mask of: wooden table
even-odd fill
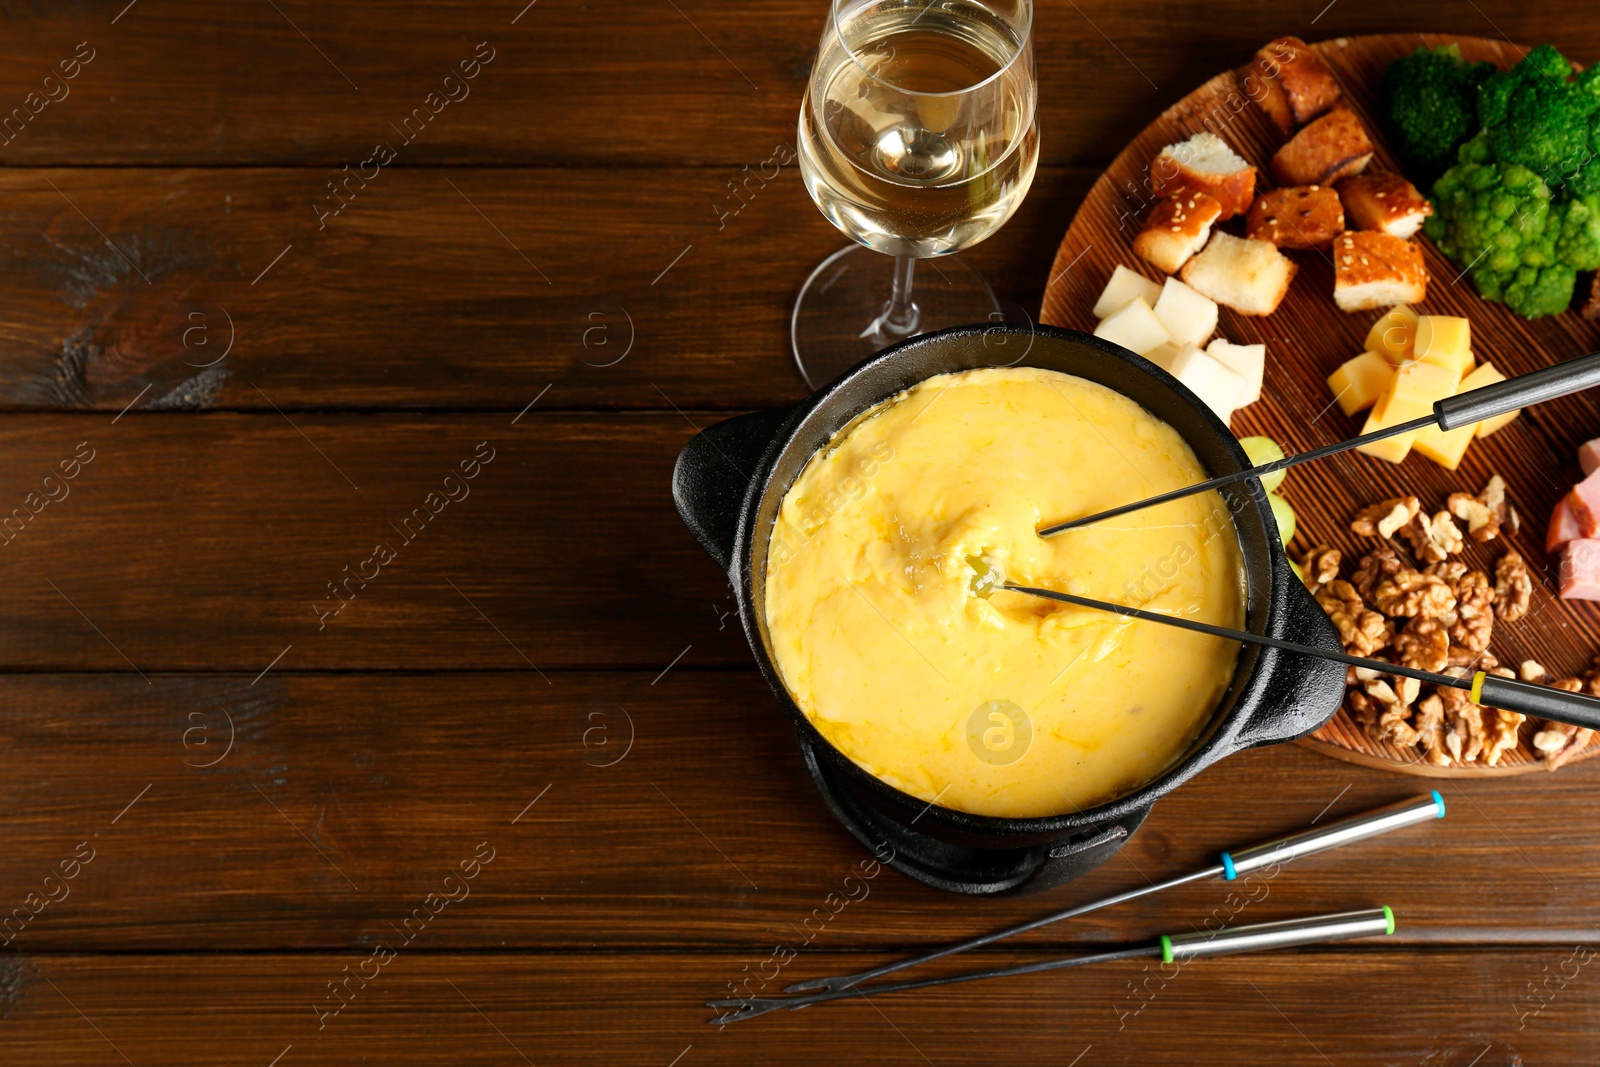
[[[884,870],[863,899],[836,902],[865,853],[827,817],[735,625],[725,581],[676,519],[667,488],[674,455],[699,425],[803,395],[786,346],[787,305],[810,267],[842,240],[811,207],[791,165],[766,182],[747,178],[794,136],[794,115],[822,17],[822,0],[316,4],[295,0],[107,2],[0,6],[0,109],[13,112],[0,142],[0,504],[6,607],[0,618],[0,910],[14,916],[0,960],[0,1063],[19,1064],[533,1063],[654,1065],[1263,1062],[1461,1066],[1591,1059],[1599,1036],[1600,826],[1590,801],[1600,767],[1446,786],[1447,821],[1292,868],[1246,902],[1209,882],[1025,939],[983,963],[1039,959],[1069,942],[1118,943],[1220,917],[1246,922],[1388,902],[1402,918],[1393,940],[1198,964],[1169,980],[1127,964],[785,1014],[717,1031],[702,1003],[771,963],[776,944],[798,952],[771,985],[851,969],[1204,863],[1220,849],[1415,792],[1420,784],[1281,746],[1229,759],[1164,801],[1117,859],[1049,896],[987,902],[947,896]],[[1010,303],[1035,309],[1060,232],[1097,170],[1164,105],[1273,36],[1438,29],[1556,43],[1579,61],[1600,59],[1600,18],[1591,7],[1516,3],[1146,4],[1048,0],[1038,12],[1044,166],[1021,213],[972,257]]]

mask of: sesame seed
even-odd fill
[[[1176,225],[1175,225],[1170,228],[1171,232],[1176,233],[1181,232],[1181,227]]]
[[[1386,198],[1387,193],[1383,191],[1379,191],[1375,194],[1378,199]]]

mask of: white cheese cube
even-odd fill
[[[1143,356],[1171,339],[1167,331],[1143,298],[1135,298],[1124,307],[1099,323],[1094,331],[1095,335]]]
[[[1203,345],[1217,329],[1218,305],[1176,278],[1168,278],[1153,309],[1173,340],[1181,344]]]
[[[1171,373],[1193,392],[1226,423],[1234,410],[1244,404],[1251,391],[1249,382],[1197,347],[1190,345],[1184,347],[1174,361]]]
[[[1185,346],[1169,341],[1144,354],[1146,358],[1170,373],[1173,363]]]
[[[1149,305],[1154,305],[1162,293],[1158,284],[1119,264],[1115,269],[1092,311],[1097,319],[1103,319],[1120,310],[1135,299],[1142,299]]]
[[[1264,376],[1265,344],[1239,345],[1218,337],[1206,347],[1207,354],[1222,363],[1241,377],[1250,385],[1251,391],[1244,403],[1252,403],[1259,399]]]

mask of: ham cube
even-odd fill
[[[1581,530],[1581,536],[1585,538],[1595,538],[1600,535],[1600,469],[1575,486],[1567,498],[1570,502],[1576,519]]]
[[[1580,446],[1577,453],[1579,462],[1584,474],[1588,476],[1600,468],[1600,437],[1586,442]]]
[[[1567,544],[1561,555],[1559,596],[1566,599],[1600,600],[1600,540],[1590,539],[1576,539]]]
[[[1547,535],[1546,550],[1552,553],[1558,552],[1571,541],[1581,538],[1583,534],[1568,498],[1563,498],[1552,513]]]

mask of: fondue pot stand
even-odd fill
[[[1154,802],[1211,764],[1242,749],[1287,741],[1311,733],[1334,715],[1343,699],[1344,666],[1272,648],[1242,645],[1232,683],[1193,743],[1172,765],[1143,786],[1095,807],[1044,818],[996,818],[949,809],[901,792],[858,766],[832,746],[813,726],[785,688],[770,649],[764,613],[768,540],[783,498],[809,459],[857,415],[923,380],[942,373],[994,367],[1033,366],[1076,375],[1126,395],[1174,428],[1187,441],[1210,476],[1233,473],[1251,465],[1232,433],[1193,393],[1156,365],[1120,347],[1084,333],[1043,326],[975,325],[919,336],[886,348],[792,408],[746,414],[707,428],[686,444],[676,463],[672,490],[682,518],[705,550],[728,573],[746,636],[760,670],[795,725],[805,766],[834,816],[865,846],[909,877],[949,891],[988,895],[1045,889],[1090,870],[1118,850],[1146,817]],[[1256,478],[1219,490],[1233,516],[1247,580],[1247,631],[1338,652],[1343,647],[1322,610],[1289,568],[1265,492]]]

